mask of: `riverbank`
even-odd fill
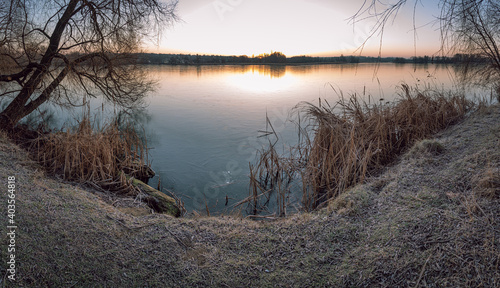
[[[100,286],[123,287],[309,287],[421,287],[425,286],[466,287],[496,287],[500,285],[500,225],[497,220],[500,213],[500,108],[499,104],[480,110],[432,139],[419,142],[381,175],[351,189],[323,210],[295,215],[285,219],[259,222],[227,216],[217,217],[176,218],[162,214],[132,215],[114,201],[108,201],[103,194],[49,177],[19,148],[1,135],[0,140],[0,178],[7,186],[8,176],[16,176],[16,213],[15,264],[16,282],[9,282],[5,264],[1,266],[3,276],[2,283],[9,287],[79,287]],[[7,227],[7,193],[3,193],[0,209],[2,227]],[[1,255],[4,264],[10,256],[4,244]],[[9,243],[8,233],[2,233],[2,243]]]

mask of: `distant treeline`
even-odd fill
[[[485,60],[471,55],[457,54],[452,57],[442,56],[422,56],[406,58],[398,57],[379,57],[357,56],[346,56],[342,55],[334,57],[324,57],[298,56],[288,57],[280,52],[273,52],[270,55],[266,53],[250,57],[246,55],[235,56],[178,54],[164,54],[144,53],[138,54],[138,60],[140,64],[156,64],[179,65],[199,65],[222,64],[295,64],[318,63],[394,63],[400,64],[411,63],[423,64],[434,63],[446,63],[482,62]]]

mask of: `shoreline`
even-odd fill
[[[405,63],[383,62],[369,62],[351,63],[329,62],[322,62],[320,63],[215,63],[193,64],[180,64],[158,63],[142,63],[139,65],[152,66],[302,66],[325,65],[360,65],[364,64],[381,65],[387,64],[388,65],[413,65],[417,66],[436,65],[456,65],[456,63]]]
[[[354,286],[387,287],[428,285],[453,287],[500,286],[498,270],[500,246],[500,198],[497,181],[500,174],[500,104],[478,110],[455,125],[429,139],[418,143],[382,174],[352,188],[326,208],[310,213],[301,213],[273,221],[253,221],[233,216],[176,218],[160,214],[133,215],[120,206],[135,200],[122,198],[110,202],[106,194],[49,176],[16,145],[0,134],[0,176],[6,184],[10,175],[16,178],[16,239],[21,239],[15,253],[17,278],[14,283],[3,277],[6,287],[99,286],[235,287]],[[2,226],[7,224],[7,196],[5,193],[0,208]],[[424,141],[441,144],[443,150],[435,155]],[[2,248],[2,262],[8,257],[7,250]],[[6,266],[2,264],[0,272],[7,276]],[[8,236],[5,232],[1,238],[5,244]]]

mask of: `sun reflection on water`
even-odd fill
[[[289,73],[286,73],[286,66],[252,66],[240,73],[236,73],[227,75],[226,80],[227,83],[240,89],[251,92],[264,93],[268,93],[289,90],[296,84],[297,79]]]

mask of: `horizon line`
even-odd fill
[[[146,54],[169,55],[178,55],[209,56],[236,57],[245,56],[251,59],[257,58],[259,56],[270,55],[273,53],[278,52],[282,54],[287,58],[300,57],[322,58],[345,57],[353,57],[376,58],[382,59],[387,58],[399,58],[410,59],[414,57],[432,57],[430,58],[437,57],[452,57],[455,55],[447,56],[431,54],[416,55],[410,56],[372,56],[366,55],[346,54],[323,56],[317,56],[310,54],[304,54],[288,56],[281,52],[277,51],[273,51],[269,54],[267,53],[253,54],[250,56],[246,54],[210,54],[204,53],[184,52],[180,52],[176,53],[172,52],[161,52],[143,51],[141,52],[136,52],[136,54]]]

